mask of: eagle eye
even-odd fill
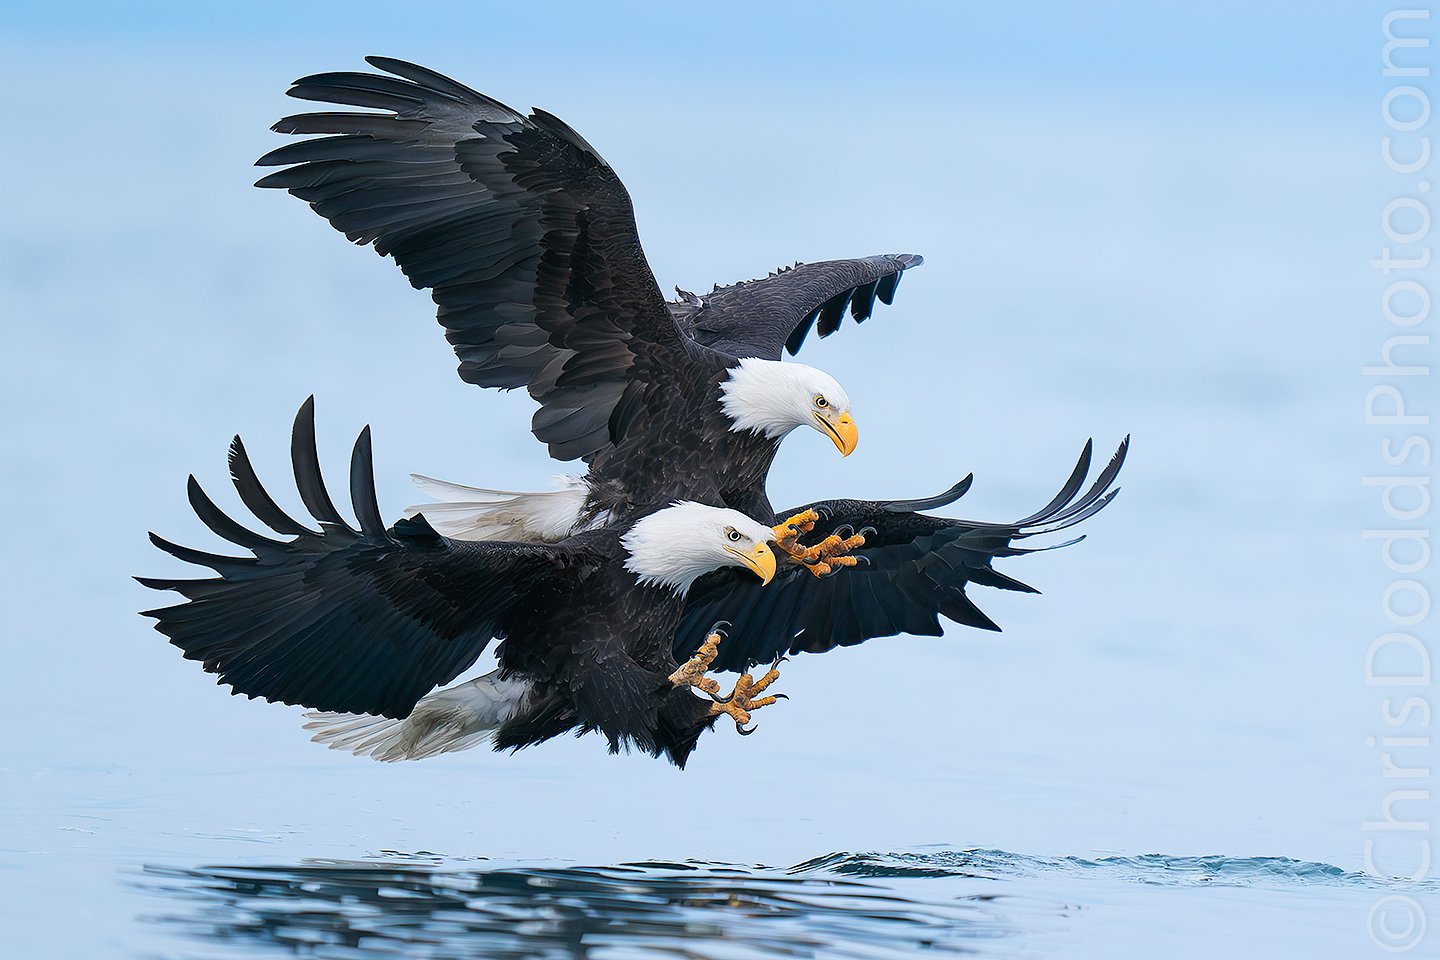
[[[736,543],[742,539],[742,535],[739,531],[732,527],[728,527],[726,530],[726,535],[729,540]]]
[[[827,398],[822,394],[814,396],[814,405],[818,408],[826,408],[829,404]]]

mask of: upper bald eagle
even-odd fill
[[[902,272],[923,262],[909,253],[797,266],[762,279],[667,303],[643,255],[627,190],[594,148],[557,117],[538,109],[527,116],[429,69],[387,57],[367,61],[390,74],[325,73],[296,80],[289,96],[382,111],[308,113],[282,119],[273,128],[282,133],[328,135],[283,146],[260,159],[259,165],[287,167],[257,182],[299,196],[351,240],[393,257],[416,288],[430,288],[466,382],[488,387],[525,387],[540,404],[532,430],[558,460],[587,460],[590,471],[565,495],[529,505],[546,522],[547,539],[633,515],[678,498],[720,503],[756,516],[772,514],[763,486],[781,438],[800,425],[821,431],[847,456],[858,440],[847,394],[832,377],[807,365],[779,362],[785,348],[794,354],[813,326],[822,337],[837,329],[847,308],[857,322],[868,319],[876,300],[890,304]]]
[[[230,460],[233,482],[245,506],[284,541],[254,532],[224,514],[190,477],[188,498],[200,519],[217,535],[252,552],[250,557],[222,556],[186,548],[151,534],[154,544],[182,561],[213,569],[218,576],[196,580],[138,578],[148,587],[179,592],[185,603],[146,612],[172,643],[239,694],[326,710],[405,718],[432,687],[449,682],[475,662],[492,638],[501,638],[496,681],[515,691],[492,728],[496,749],[529,745],[575,728],[601,731],[614,751],[629,743],[683,766],[697,739],[721,712],[746,722],[750,711],[773,701],[753,682],[729,699],[699,700],[689,687],[717,696],[719,684],[702,674],[709,661],[678,668],[671,649],[688,591],[706,573],[732,566],[767,584],[776,572],[770,528],[733,510],[688,502],[666,506],[628,523],[579,534],[553,544],[453,541],[439,535],[423,518],[406,519],[386,529],[376,502],[368,427],[355,444],[349,480],[358,530],[345,521],[325,488],[316,456],[312,401],[306,402],[296,419],[291,447],[295,478],[304,505],[321,527],[315,531],[285,514],[260,484],[238,436],[232,443]]]

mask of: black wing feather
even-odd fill
[[[826,301],[820,309],[815,327],[816,333],[822,338],[828,336],[838,329],[850,296],[851,291],[847,289]]]
[[[904,271],[898,271],[883,277],[878,281],[877,292],[878,299],[886,305],[891,305]]]
[[[858,323],[863,322],[872,315],[875,299],[875,294],[878,280],[855,288],[850,292],[850,305],[852,318]]]
[[[1058,509],[1072,500],[1083,484],[1088,473],[1093,453],[1093,440],[1087,440],[1081,455],[1065,484],[1053,499],[1038,511],[1018,521],[1017,526],[1033,523],[1041,517],[1053,515]]]
[[[279,507],[260,483],[244,447],[242,439],[238,435],[233,438],[229,453],[229,464],[232,481],[244,505],[253,515],[279,534],[297,536],[310,535],[314,532],[293,519]]]
[[[354,533],[335,506],[324,485],[319,463],[314,424],[314,396],[307,398],[297,415],[292,432],[291,454],[294,476],[298,491],[306,508],[317,521],[333,524],[349,532]]]
[[[373,474],[373,459],[370,427],[366,425],[357,439],[352,455],[350,477],[351,500],[363,534],[369,540],[379,541],[386,537],[386,529],[379,510]]]
[[[914,512],[935,509],[951,504],[962,497],[969,489],[973,483],[973,473],[967,476],[942,493],[931,497],[902,500],[886,501],[884,509],[891,513]]]
[[[239,546],[254,550],[259,550],[280,546],[279,542],[254,532],[240,524],[221,511],[207,495],[192,474],[187,481],[187,497],[198,518],[215,534]]]

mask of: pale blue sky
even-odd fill
[[[6,20],[11,42],[175,54],[179,46],[195,54],[248,48],[247,59],[283,58],[298,51],[317,57],[383,42],[403,44],[417,57],[457,54],[479,63],[524,63],[567,73],[555,60],[570,60],[572,68],[643,73],[647,67],[683,72],[688,82],[728,84],[787,74],[821,82],[839,77],[864,77],[884,85],[900,81],[1023,87],[1056,81],[1080,87],[1178,89],[1264,100],[1281,92],[1301,101],[1322,93],[1352,97],[1358,79],[1370,78],[1371,53],[1352,41],[1388,7],[1371,3],[1244,3],[1030,2],[1022,5],[955,3],[888,4],[850,0],[821,4],[743,2],[709,5],[656,2],[483,4],[456,2],[408,4],[364,0],[349,3],[212,5],[176,3],[13,3]],[[741,76],[725,75],[736,66],[745,67]]]

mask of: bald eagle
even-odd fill
[[[144,586],[181,593],[186,602],[147,612],[163,635],[237,694],[328,710],[395,718],[410,717],[421,697],[467,670],[494,637],[502,637],[494,683],[512,693],[488,731],[497,749],[523,747],[574,729],[601,732],[613,751],[632,745],[683,766],[701,733],[724,713],[741,726],[777,697],[762,695],[777,674],[741,678],[728,697],[705,672],[721,635],[710,629],[695,645],[712,653],[675,663],[671,644],[689,591],[704,574],[731,566],[766,584],[776,572],[769,527],[730,509],[679,501],[632,521],[581,533],[552,544],[451,540],[440,535],[423,518],[403,519],[388,529],[381,520],[373,480],[369,427],[354,445],[349,487],[358,530],[341,515],[325,487],[316,455],[312,397],[297,415],[292,440],[294,475],[302,501],[321,529],[313,530],[284,512],[260,484],[239,437],[232,442],[229,468],[244,506],[284,541],[255,532],[223,513],[190,477],[188,497],[198,517],[217,535],[251,552],[249,557],[221,556],[183,547],[151,533],[154,544],[182,561],[211,569],[217,576],[204,579],[137,578]]]
[[[1103,509],[1115,495],[1112,484],[1123,460],[1123,447],[1087,486],[1091,445],[1087,445],[1065,485],[1045,507],[1015,522],[981,522],[930,517],[918,511],[950,504],[970,489],[970,476],[937,497],[907,501],[818,501],[806,508],[843,525],[865,524],[870,535],[864,550],[868,563],[840,576],[816,580],[794,565],[781,567],[769,587],[735,569],[717,569],[698,578],[685,593],[683,614],[675,630],[671,658],[681,666],[674,678],[702,670],[743,672],[733,693],[745,710],[776,701],[773,695],[757,699],[776,678],[786,653],[819,652],[895,633],[940,636],[939,616],[984,629],[1000,629],[965,593],[969,583],[1035,594],[1034,588],[993,568],[990,561],[1075,544],[1080,538],[1042,547],[1025,547],[1020,541],[1070,528]],[[534,684],[500,669],[424,697],[404,719],[344,711],[308,711],[306,728],[318,744],[383,761],[419,760],[488,743],[501,748],[514,712],[534,696]],[[769,671],[757,680],[749,670],[772,661]]]
[[[627,189],[594,148],[562,121],[538,108],[527,116],[423,66],[372,56],[367,62],[388,74],[329,72],[296,80],[289,96],[380,111],[307,113],[282,119],[273,129],[286,134],[321,135],[270,151],[257,164],[286,167],[257,181],[260,187],[283,188],[306,202],[352,241],[394,258],[414,286],[431,290],[464,380],[483,387],[526,388],[539,405],[532,430],[558,460],[586,460],[589,472],[560,491],[510,504],[503,495],[451,524],[437,512],[431,517],[443,533],[486,536],[500,529],[535,540],[551,540],[626,519],[678,498],[722,504],[755,516],[772,514],[763,485],[781,439],[799,426],[814,428],[848,456],[859,441],[848,395],[833,378],[812,366],[780,362],[783,350],[795,353],[813,327],[822,338],[837,330],[847,309],[857,323],[869,318],[876,301],[891,303],[902,273],[923,261],[908,253],[796,266],[768,277],[666,302],[643,254]],[[808,552],[781,531],[780,547],[823,573],[830,552]]]
[[[882,501],[828,500],[791,512],[825,517],[844,532],[863,527],[867,535],[863,564],[840,575],[816,579],[794,564],[782,565],[768,587],[736,569],[718,569],[700,576],[685,594],[684,611],[674,635],[673,660],[692,669],[745,671],[735,684],[738,695],[753,697],[772,683],[786,654],[824,651],[898,633],[940,636],[939,617],[986,630],[1000,629],[966,594],[969,584],[1032,593],[1034,588],[993,568],[992,560],[1073,545],[1082,537],[1041,547],[1023,546],[1029,538],[1071,528],[1103,509],[1115,496],[1113,484],[1125,457],[1124,444],[1087,486],[1093,447],[1089,442],[1060,491],[1041,509],[1013,523],[992,523],[934,517],[919,512],[952,504],[970,490],[970,475],[943,494],[924,499]],[[497,671],[427,696],[403,719],[334,711],[309,712],[306,727],[318,743],[383,761],[416,760],[487,743],[502,743],[509,716],[532,696],[532,684]],[[748,671],[768,661],[771,667],[758,682]]]

